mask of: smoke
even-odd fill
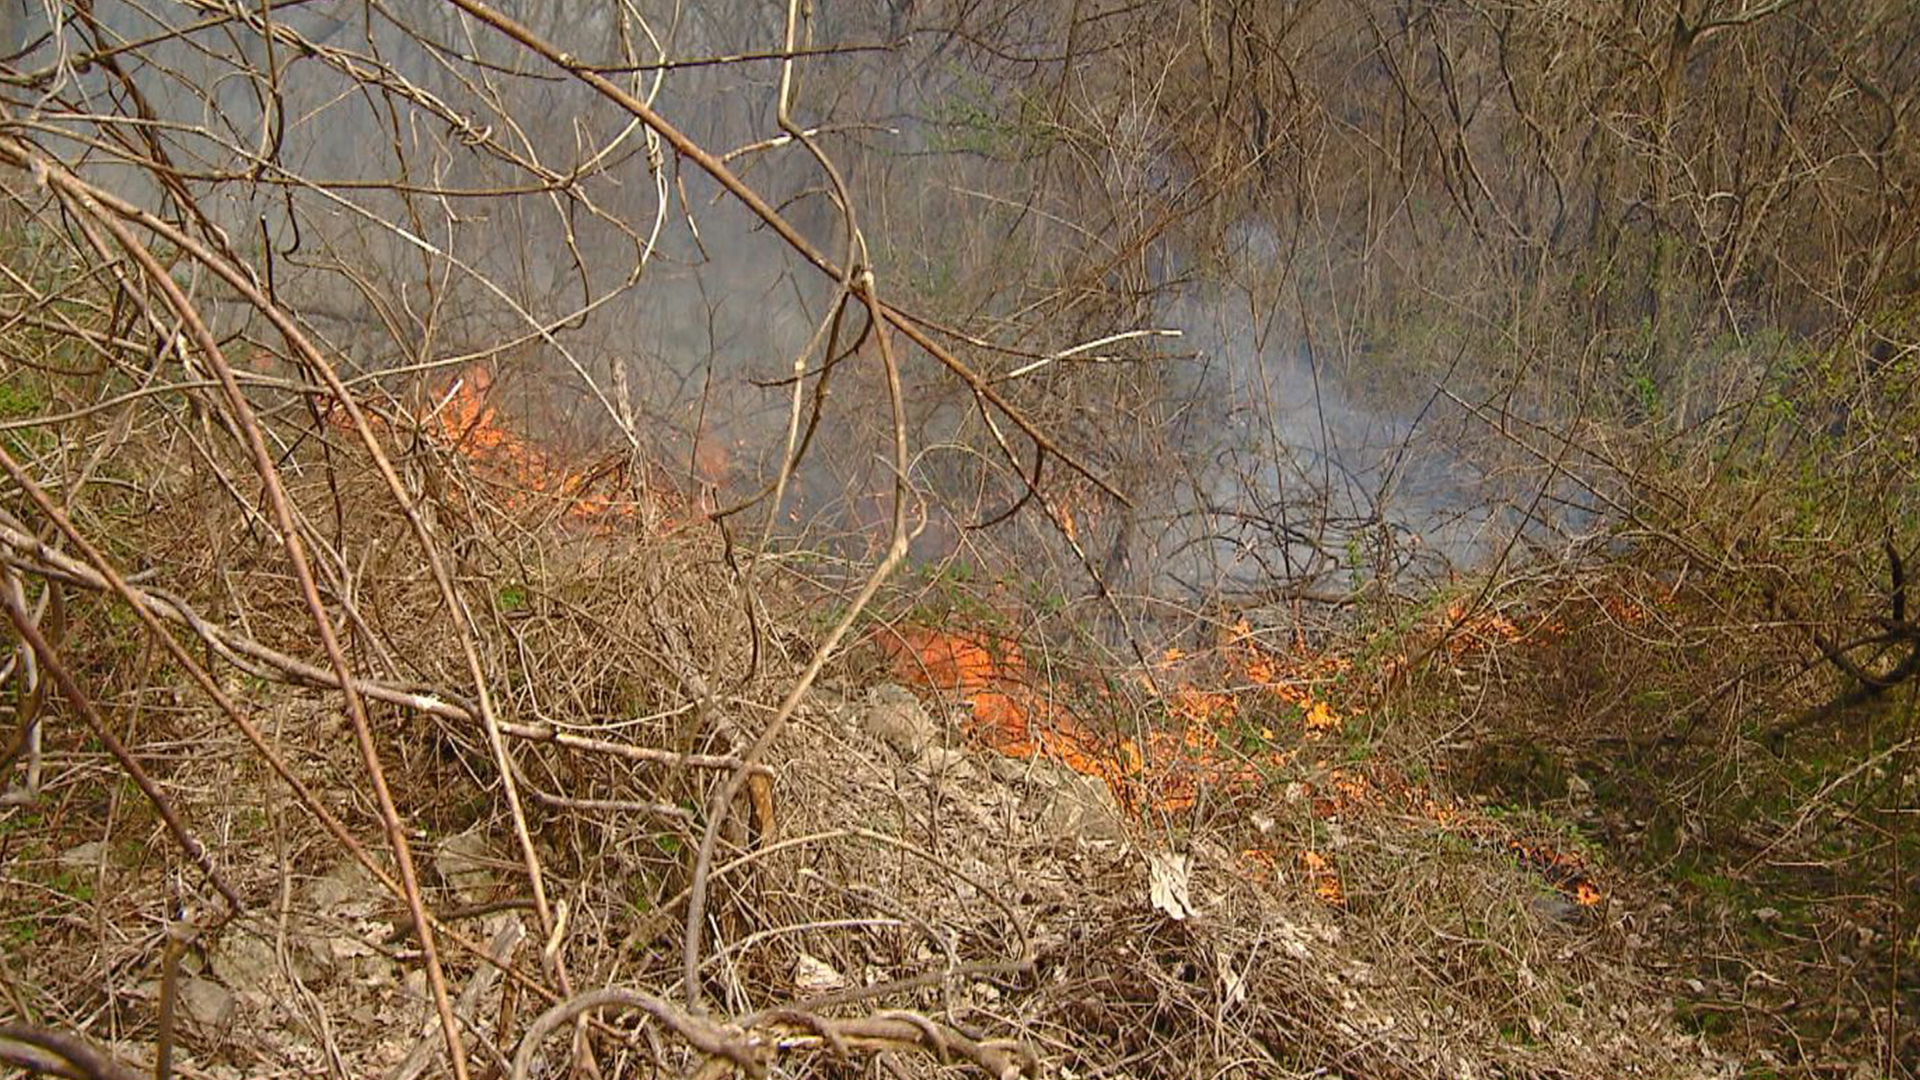
[[[759,455],[744,440],[771,427],[784,396],[752,385],[784,376],[813,331],[825,285],[777,240],[608,102],[435,0],[278,8],[249,35],[229,26],[193,27],[201,15],[189,9],[101,0],[88,19],[51,24],[41,4],[16,13],[10,27],[21,68],[49,73],[40,101],[14,103],[29,114],[59,94],[95,103],[99,114],[149,113],[141,127],[188,179],[175,191],[93,149],[124,136],[125,125],[47,106],[45,145],[112,190],[161,214],[177,213],[183,193],[208,217],[216,241],[239,252],[359,377],[398,395],[417,379],[436,386],[477,360],[498,368],[497,387],[542,436],[589,444],[630,437],[644,456],[685,465],[705,481]],[[570,52],[604,57],[624,37],[638,62],[777,45],[778,24],[764,4],[737,4],[620,22],[613,4],[524,0],[506,9]],[[659,100],[698,141],[723,151],[761,138],[772,128],[769,64],[633,73],[629,89]],[[803,173],[791,147],[740,163],[777,202],[794,198]],[[262,331],[253,313],[214,290],[210,300],[230,335]],[[72,67],[72,57],[134,41],[150,41],[121,64]],[[612,401],[615,368],[629,397]]]
[[[702,174],[678,161],[625,113],[436,0],[277,9],[249,35],[229,26],[191,29],[192,11],[99,0],[90,23],[48,24],[38,4],[12,22],[21,68],[50,73],[27,114],[60,96],[151,113],[142,127],[186,178],[170,190],[97,150],[126,132],[70,112],[47,111],[45,144],[118,192],[168,214],[184,193],[368,387],[416,402],[474,362],[491,365],[502,402],[535,438],[593,453],[620,446],[722,501],[765,485],[784,457],[794,360],[815,341],[836,289]],[[1382,575],[1484,560],[1499,530],[1466,462],[1427,437],[1433,418],[1375,404],[1357,390],[1345,335],[1314,330],[1263,289],[1281,248],[1257,221],[1239,228],[1226,265],[1156,285],[1144,322],[1181,331],[1180,353],[1117,372],[1078,367],[1006,388],[1133,496],[1136,511],[1102,510],[1055,461],[1046,476],[1103,570],[1130,591],[1158,594],[1256,593],[1280,583],[1338,590]],[[803,102],[854,190],[872,264],[897,295],[990,325],[1027,303],[1025,278],[1072,277],[1067,206],[1042,212],[994,201],[1021,181],[1020,129],[953,120],[1017,84],[928,62],[941,46],[900,55],[824,57],[803,65]],[[972,394],[922,357],[907,357],[920,560],[967,550],[1058,563],[1060,546],[1011,465],[995,460],[1001,438]],[[842,222],[821,171],[800,146],[772,143],[777,65],[751,62],[629,71],[617,77],[741,172],[822,249],[839,252]],[[826,419],[776,528],[868,544],[890,510],[889,421],[870,343],[833,375]],[[523,0],[507,10],[574,55],[648,61],[775,49],[782,33],[774,6],[749,3],[661,6],[642,21],[601,3]],[[1148,111],[1122,104],[1103,197],[1139,209],[1186,182],[1154,145]],[[834,11],[836,40],[880,40],[889,12]],[[100,47],[152,39],[131,64],[73,69],[66,61]],[[250,311],[212,292],[226,333],[269,338]],[[1059,347],[1029,326],[1011,323],[1028,350]],[[842,346],[859,337],[866,315],[854,309],[843,320]]]

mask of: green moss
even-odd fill
[[[1732,1015],[1724,1010],[1703,1007],[1690,1003],[1683,1003],[1675,1010],[1675,1019],[1684,1028],[1695,1033],[1716,1037],[1731,1034],[1734,1028]]]
[[[90,902],[95,897],[95,890],[92,871],[72,868],[61,868],[44,882],[53,891],[70,900],[82,903]]]
[[[0,381],[0,421],[21,419],[35,415],[44,409],[45,399],[39,390],[19,379]]]
[[[0,817],[0,835],[6,835],[23,833],[39,829],[45,822],[39,812],[28,809],[18,809]]]

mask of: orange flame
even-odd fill
[[[1345,902],[1344,891],[1339,877],[1328,858],[1311,849],[1304,849],[1299,854],[1299,862],[1316,896],[1326,904],[1337,906]]]
[[[958,696],[972,708],[967,733],[1000,754],[1020,758],[1046,757],[1107,784],[1121,806],[1169,812],[1191,809],[1203,785],[1232,791],[1258,786],[1264,768],[1282,766],[1291,755],[1275,751],[1250,756],[1222,743],[1220,731],[1241,720],[1241,706],[1237,694],[1182,684],[1172,689],[1165,703],[1170,714],[1182,722],[1178,731],[1151,731],[1136,739],[1102,736],[1031,679],[1017,642],[979,633],[959,633],[909,627],[881,639],[898,679]],[[1332,714],[1324,702],[1309,720],[1324,724]],[[1261,728],[1262,742],[1272,742],[1272,728]],[[1174,650],[1168,664],[1180,658]]]
[[[526,504],[525,494],[556,497],[564,502],[569,518],[588,519],[611,514],[621,516],[633,514],[638,504],[617,501],[608,494],[589,490],[593,478],[511,429],[492,402],[493,377],[485,368],[475,366],[458,376],[430,420],[430,430],[451,447],[518,489],[508,500],[510,506]]]
[[[502,490],[499,502],[509,510],[524,511],[559,504],[567,521],[605,523],[643,515],[649,526],[665,533],[702,522],[705,516],[694,499],[649,476],[642,492],[631,496],[600,488],[604,485],[617,490],[630,474],[625,463],[588,468],[558,450],[543,446],[517,431],[494,401],[494,376],[483,366],[474,364],[444,386],[422,424],[427,437],[463,456]],[[697,475],[709,485],[722,483],[727,469],[726,451],[716,443],[703,440],[698,448]],[[344,417],[335,416],[333,423],[345,425]]]
[[[1342,720],[1323,687],[1353,665],[1344,657],[1311,654],[1299,647],[1284,655],[1267,650],[1243,622],[1223,635],[1221,650],[1251,686],[1234,690],[1207,690],[1187,680],[1177,680],[1162,698],[1170,715],[1182,722],[1176,731],[1151,731],[1138,738],[1102,737],[1032,679],[1018,643],[998,634],[906,627],[879,639],[901,681],[954,695],[972,707],[967,733],[998,754],[1018,758],[1048,758],[1107,785],[1123,809],[1134,815],[1191,810],[1203,785],[1227,793],[1258,790],[1265,781],[1264,771],[1293,764],[1300,749],[1274,750],[1272,727],[1257,729],[1266,751],[1245,755],[1223,742],[1222,734],[1248,722],[1246,707],[1264,695],[1298,706],[1305,740],[1340,727]],[[1385,767],[1331,767],[1321,760],[1313,765],[1318,781],[1289,783],[1287,799],[1302,800],[1316,820],[1377,814],[1424,821],[1508,853],[1582,905],[1598,904],[1603,896],[1575,855],[1515,840],[1501,823],[1419,788]],[[1307,887],[1318,900],[1337,907],[1347,902],[1345,887],[1329,856],[1310,849],[1295,853]],[[1271,881],[1279,866],[1270,850],[1255,848],[1241,852],[1245,868],[1257,880]],[[1147,685],[1175,679],[1189,656],[1182,649],[1169,648],[1151,666],[1160,677]]]

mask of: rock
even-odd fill
[[[188,977],[178,983],[176,990],[179,1014],[202,1038],[215,1037],[225,1032],[232,1022],[236,1009],[236,997],[222,985],[207,979]]]
[[[260,938],[233,932],[222,936],[210,951],[211,973],[217,980],[254,1004],[266,1004],[276,996],[274,989],[279,966],[273,946]]]
[[[456,835],[442,842],[435,850],[433,860],[435,869],[463,904],[479,904],[487,900],[494,884],[493,861],[486,839],[476,830]]]
[[[342,960],[343,967],[353,983],[363,987],[386,988],[397,984],[401,975],[400,967],[382,954],[369,950],[365,955],[353,956]],[[336,953],[340,952],[344,940],[336,939],[335,944]]]
[[[1149,865],[1150,899],[1152,906],[1176,921],[1182,921],[1196,914],[1190,898],[1191,860],[1185,855],[1166,853],[1156,853],[1151,856]]]
[[[1124,821],[1106,785],[1100,781],[1050,763],[1034,763],[1031,776],[1041,787],[1031,799],[1040,803],[1040,822],[1047,831],[1057,836],[1107,842],[1125,839]]]
[[[1025,782],[1037,779],[1036,771],[1043,767],[1027,759],[995,755],[988,759],[987,764],[989,772],[995,780],[1008,784]]]
[[[58,857],[58,862],[64,868],[74,870],[89,870],[97,868],[108,853],[108,845],[102,841],[92,841],[78,845],[63,852]]]
[[[885,683],[873,687],[868,693],[861,718],[861,727],[869,734],[887,743],[908,759],[917,759],[937,738],[937,727],[926,709],[911,692],[896,684]]]
[[[929,775],[939,779],[960,780],[969,780],[978,776],[977,770],[967,759],[966,753],[959,748],[930,745],[923,751],[922,760]]]
[[[1583,911],[1578,904],[1557,893],[1536,896],[1529,903],[1530,910],[1537,917],[1546,921],[1570,925],[1579,923],[1583,917]]]
[[[369,956],[374,950],[353,933],[341,934],[341,925],[358,926],[364,934],[367,921],[386,905],[385,895],[369,873],[352,858],[341,860],[321,875],[306,882],[298,892],[297,907],[304,917],[294,921],[288,930],[289,953],[295,972],[303,981],[332,973],[357,957]]]
[[[849,985],[848,979],[829,964],[809,954],[801,953],[795,961],[793,975],[794,988],[803,996],[811,996],[843,989]]]
[[[382,905],[384,895],[371,876],[355,859],[347,858],[336,864],[320,876],[307,883],[301,894],[302,906],[316,913],[342,918],[363,917],[376,911]]]

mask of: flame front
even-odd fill
[[[1124,811],[1136,817],[1191,810],[1203,785],[1228,797],[1259,791],[1284,770],[1303,771],[1300,752],[1343,729],[1358,710],[1336,704],[1339,681],[1355,667],[1350,657],[1311,650],[1298,638],[1286,652],[1267,646],[1244,620],[1221,632],[1215,648],[1235,686],[1210,690],[1194,681],[1197,667],[1185,651],[1170,647],[1138,682],[1153,693],[1175,725],[1136,737],[1100,734],[1030,672],[1018,643],[994,633],[906,627],[878,638],[899,680],[956,696],[971,709],[965,732],[996,753],[1020,759],[1046,758],[1106,784]],[[1598,904],[1603,897],[1578,858],[1546,845],[1521,843],[1485,814],[1456,805],[1382,767],[1330,767],[1323,753],[1311,761],[1318,783],[1295,780],[1282,788],[1289,803],[1302,801],[1316,820],[1375,812],[1410,818],[1504,851],[1583,905]],[[1528,633],[1504,615],[1474,615],[1458,604],[1424,630],[1427,640],[1444,640],[1455,658],[1504,642],[1514,644],[1551,638],[1563,628],[1544,622]],[[1269,879],[1291,864],[1313,896],[1332,906],[1345,905],[1348,895],[1331,855],[1302,849],[1284,863],[1266,848],[1242,851],[1244,871]],[[1606,605],[1616,617],[1645,617],[1639,609]],[[1283,740],[1274,725],[1297,722],[1297,731]],[[1405,663],[1403,656],[1386,659],[1387,671]]]
[[[567,516],[577,519],[632,515],[639,505],[631,501],[618,502],[608,494],[590,490],[592,478],[514,431],[502,418],[492,399],[493,381],[489,371],[475,365],[457,378],[432,418],[430,429],[438,438],[515,489],[508,497],[509,506],[525,506],[530,495],[562,500]]]
[[[1261,748],[1251,753],[1222,739],[1222,732],[1250,724],[1258,703],[1245,700],[1252,691],[1295,707],[1304,732],[1315,734],[1340,730],[1344,722],[1331,703],[1310,689],[1316,681],[1343,668],[1323,658],[1284,662],[1255,645],[1245,627],[1226,652],[1250,684],[1237,690],[1207,690],[1185,679],[1166,689],[1161,700],[1167,714],[1178,722],[1174,730],[1151,730],[1138,737],[1102,735],[1078,717],[1066,703],[1031,677],[1018,643],[988,634],[909,627],[881,639],[899,679],[956,695],[971,708],[967,733],[1000,754],[1018,758],[1048,757],[1086,776],[1103,780],[1123,807],[1176,813],[1192,808],[1202,785],[1238,792],[1259,786],[1264,772],[1289,764],[1294,754],[1271,747],[1277,738],[1271,724],[1260,724],[1249,741]],[[1185,654],[1170,649],[1158,674],[1169,677]],[[1166,678],[1141,678],[1148,688],[1165,686]]]

